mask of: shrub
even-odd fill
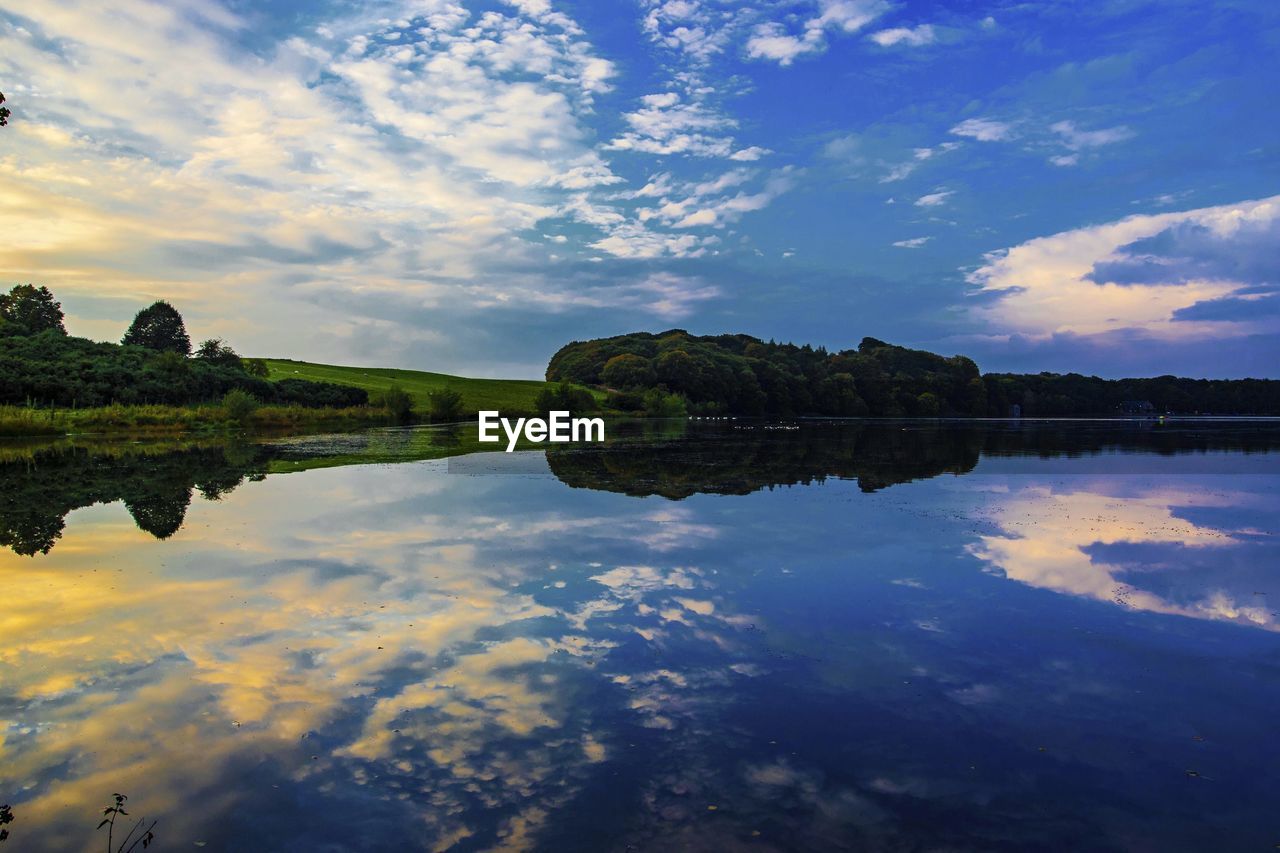
[[[222,402],[223,408],[230,420],[238,422],[243,422],[247,419],[257,410],[259,403],[255,397],[242,389],[236,388],[225,393]]]
[[[429,411],[432,420],[456,420],[463,414],[463,399],[461,394],[454,389],[446,387],[428,393]]]
[[[241,360],[241,366],[244,372],[251,376],[262,378],[267,378],[269,375],[269,370],[265,360],[260,358],[245,358]]]
[[[649,417],[672,418],[687,416],[687,402],[683,396],[666,392],[659,388],[653,388],[646,392],[643,399],[645,412]]]
[[[382,394],[382,403],[395,419],[402,422],[407,421],[412,417],[413,409],[412,396],[398,385],[393,385]]]
[[[561,382],[558,386],[543,388],[535,398],[535,407],[539,412],[544,414],[553,411],[568,411],[572,414],[579,414],[595,411],[597,407],[596,401],[593,395],[585,389],[577,388],[566,382]]]

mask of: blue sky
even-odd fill
[[[641,329],[747,333],[844,349],[865,335],[976,358],[985,370],[1073,370],[1104,375],[1280,376],[1280,148],[1274,91],[1280,79],[1280,6],[1269,2],[894,2],[890,0],[725,3],[713,0],[319,3],[122,2],[110,4],[0,1],[0,85],[15,112],[0,141],[0,281],[46,283],[62,298],[72,333],[113,340],[143,303],[166,297],[183,309],[194,338],[221,336],[245,353],[492,375],[537,376],[562,342]]]

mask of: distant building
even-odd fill
[[[1153,415],[1156,409],[1150,401],[1142,400],[1130,400],[1121,402],[1121,412],[1130,415]]]

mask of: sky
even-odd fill
[[[114,341],[141,307],[163,297],[180,308],[194,340],[220,336],[245,355],[415,368],[480,376],[538,377],[564,342],[636,331],[739,332],[844,350],[867,336],[975,359],[984,370],[1138,376],[1280,377],[1280,5],[1270,1],[1099,0],[1090,3],[891,0],[573,0],[322,2],[0,0],[0,86],[14,115],[0,134],[0,284],[45,284],[62,300],[70,333]]]

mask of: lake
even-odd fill
[[[7,847],[21,851],[103,849],[106,829],[94,830],[115,791],[129,795],[115,838],[136,818],[156,819],[154,849],[261,850],[1258,850],[1280,845],[1280,422],[1256,421],[980,423],[724,421],[611,424],[607,445],[475,454],[474,429],[421,428],[290,439],[121,442],[89,438],[0,445],[0,801],[13,807]]]

